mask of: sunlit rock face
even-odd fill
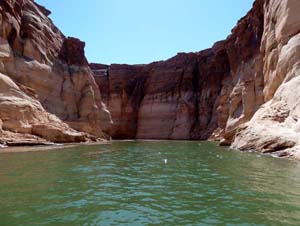
[[[34,94],[29,101],[39,104],[38,112],[46,112],[39,115],[53,115],[44,122],[50,124],[56,124],[60,130],[80,131],[85,133],[86,137],[94,139],[108,137],[111,123],[110,115],[105,106],[102,102],[100,93],[90,68],[84,55],[84,48],[85,44],[79,40],[74,38],[66,38],[52,22],[48,17],[50,11],[30,0],[2,0],[0,3],[0,72],[5,76],[9,77],[15,84],[19,88],[25,87],[26,92]],[[60,140],[51,138],[48,134],[54,132],[46,127],[40,127],[33,130],[42,132],[34,132],[31,130],[21,130],[17,127],[11,126],[2,127],[9,132],[37,135],[47,140],[56,142]],[[1,120],[5,126],[18,112],[13,112],[2,119],[2,114],[3,108],[0,108]],[[64,142],[74,142],[74,138],[65,138]],[[34,122],[28,119],[28,127],[33,126]],[[38,115],[35,108],[30,107],[32,113]],[[9,96],[2,89],[0,95]],[[56,120],[51,121],[52,118]]]
[[[299,89],[300,73],[299,69],[300,61],[300,33],[300,18],[299,14],[300,6],[300,2],[296,0],[271,0],[265,2],[264,30],[263,37],[261,44],[261,52],[263,56],[263,73],[264,87],[263,92],[265,103],[255,114],[253,118],[240,129],[232,146],[244,150],[257,149],[266,152],[270,152],[277,151],[283,155],[288,155],[299,156],[299,148],[300,126],[299,122],[300,114],[300,104],[299,99],[300,93]]]
[[[265,152],[277,152],[283,155],[292,153],[299,141],[298,77],[299,61],[300,17],[298,13],[300,9],[300,0],[256,0],[248,14],[239,21],[226,40],[216,43],[211,49],[189,54],[182,53],[166,61],[156,62],[146,65],[112,65],[105,68],[106,73],[98,76],[99,89],[105,93],[105,102],[111,112],[114,122],[112,136],[116,138],[167,139],[211,139],[220,140],[222,144],[229,145],[244,150],[256,149]]]
[[[32,90],[25,86],[15,84],[8,76],[0,73],[0,87],[1,91],[0,98],[0,106],[1,130],[0,135],[2,141],[9,142],[21,141],[29,144],[31,144],[49,141],[58,142],[80,142],[85,141],[89,138],[85,134],[77,132],[64,123],[55,116],[45,111],[45,110],[32,94]]]

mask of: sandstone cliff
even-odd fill
[[[51,12],[30,0],[1,0],[0,6],[0,142],[43,143],[48,141],[59,142],[74,142],[111,137],[121,139],[133,138],[146,139],[212,139],[241,150],[256,150],[275,153],[281,155],[299,156],[300,114],[299,101],[300,69],[300,17],[297,13],[300,9],[300,0],[256,0],[248,14],[239,21],[227,39],[216,43],[212,48],[193,53],[181,53],[170,59],[145,65],[117,65],[88,64],[84,54],[85,43],[77,39],[65,37],[48,17]],[[114,122],[112,126],[111,115]]]
[[[300,52],[299,48],[300,17],[298,13],[300,9],[300,0],[256,0],[247,15],[239,21],[226,40],[216,43],[212,48],[196,53],[181,53],[167,61],[155,62],[148,65],[102,65],[92,64],[91,67],[94,71],[96,80],[114,121],[112,132],[114,138],[173,139],[213,139],[242,150],[257,150],[265,152],[275,152],[280,155],[296,155],[295,151],[299,142],[300,124],[299,120],[300,114],[298,97]]]
[[[195,53],[181,53],[167,61],[155,62],[148,65],[113,65],[101,69],[107,73],[96,75],[100,68],[95,64],[90,65],[95,73],[95,77],[102,93],[106,96],[105,101],[112,115],[114,123],[112,136],[116,138],[129,137],[133,138],[172,139],[207,139],[212,137],[221,139],[225,134],[229,141],[233,136],[238,125],[250,120],[254,113],[263,102],[263,91],[262,58],[260,51],[260,47],[263,31],[263,1],[257,1],[252,9],[245,18],[241,19],[227,40],[216,43],[212,48]]]
[[[265,2],[264,11],[265,11],[264,22],[264,29],[263,38],[260,46],[260,50],[263,57],[263,75],[264,85],[263,94],[265,103],[255,114],[251,120],[240,128],[233,143],[233,147],[243,150],[249,150],[256,149],[265,152],[277,152],[281,155],[289,155],[299,157],[300,124],[299,120],[300,114],[299,90],[300,72],[299,68],[300,62],[300,18],[299,14],[300,6],[300,1],[294,0],[269,0]]]
[[[102,101],[100,93],[84,54],[84,43],[77,39],[65,37],[52,22],[48,17],[50,11],[30,0],[1,0],[0,5],[0,72],[2,73],[0,79],[1,87],[0,118],[3,123],[0,138],[0,142],[6,141],[1,134],[10,134],[13,141],[15,136],[20,137],[21,141],[23,136],[37,135],[37,139],[44,139],[55,142],[71,142],[108,137],[111,122],[110,115]],[[84,133],[74,131],[80,131]]]

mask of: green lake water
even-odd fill
[[[219,147],[213,143],[201,142],[161,141],[157,142],[135,141],[123,141],[105,145],[81,146],[54,151],[0,154],[0,226],[22,225],[26,226],[45,225],[129,225],[238,225],[300,225],[300,162],[264,156],[254,153],[243,153]]]

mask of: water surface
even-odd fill
[[[29,225],[131,225],[284,225],[299,225],[300,219],[300,163],[289,160],[274,158],[253,153],[242,153],[218,147],[213,143],[203,142],[171,142],[163,141],[157,142],[127,141],[104,145],[72,147],[65,150],[23,153],[0,154],[0,226]]]

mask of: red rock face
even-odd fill
[[[212,117],[214,109],[215,102],[221,90],[223,77],[228,75],[229,67],[225,52],[216,48],[195,54],[180,54],[170,60],[163,62],[158,62],[147,65],[112,65],[107,70],[107,74],[95,77],[105,101],[114,119],[114,123],[112,136],[115,138],[168,139],[204,139],[209,137],[212,131],[216,129],[218,125],[215,117]]]
[[[76,38],[68,37],[69,38],[65,38],[62,46],[59,53],[58,58],[68,65],[83,66],[88,66],[88,63],[86,59],[84,50],[85,46],[85,43]]]
[[[95,65],[91,65],[95,75],[95,79],[99,86],[104,103],[110,108],[110,112],[114,120],[112,131],[113,137],[121,139],[135,138],[137,129],[138,114],[141,102],[144,95],[144,86],[146,78],[146,69],[142,66],[118,65],[112,65],[108,68],[93,64]]]
[[[256,110],[263,102],[263,92],[262,57],[260,51],[260,46],[263,30],[264,13],[262,0],[258,0],[248,14],[238,22],[237,26],[232,30],[232,34],[224,41],[216,43],[212,48],[196,53],[182,53],[166,61],[158,62],[147,65],[113,65],[107,68],[107,75],[100,76],[97,81],[106,103],[112,115],[114,122],[112,137],[118,138],[163,139],[206,139],[210,138],[221,139],[225,136],[226,140],[230,143],[237,127],[251,119]]]
[[[63,35],[47,16],[50,14],[50,11],[30,0],[18,0],[14,1],[8,0],[4,0],[0,2],[2,19],[2,26],[1,37],[7,39],[12,49],[17,53],[29,59],[34,59],[42,63],[51,63],[57,56],[62,44],[64,37]]]
[[[134,66],[126,65],[112,65],[108,70],[107,76],[102,76],[98,83],[102,94],[107,97],[105,100],[114,120],[113,132],[112,136],[116,138],[166,139],[207,139],[218,126],[217,117],[213,115],[216,101],[221,91],[223,79],[229,76],[229,65],[226,53],[223,49],[219,49],[223,43],[213,49],[204,51],[196,54],[180,54],[170,60],[163,62],[158,62],[147,65],[138,65]]]

